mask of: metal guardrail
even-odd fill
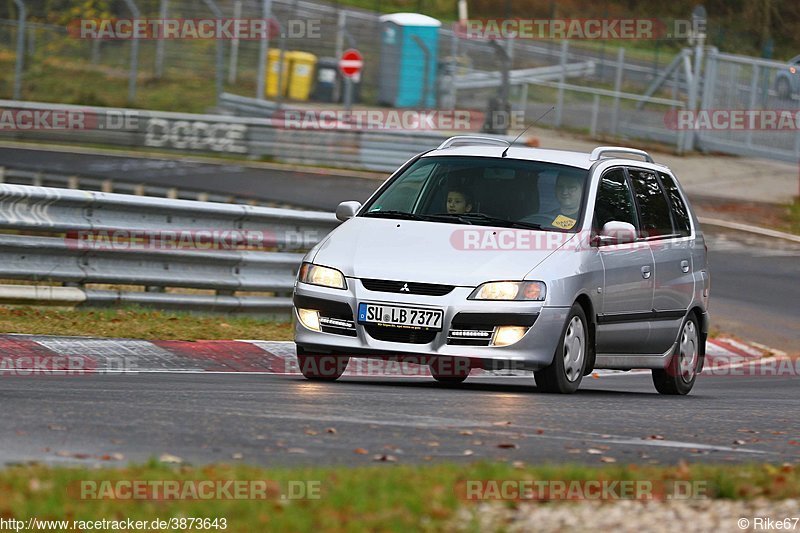
[[[279,119],[181,113],[0,100],[0,110],[13,112],[26,111],[41,111],[64,115],[73,112],[79,126],[71,129],[41,128],[0,129],[0,139],[44,140],[82,144],[101,144],[203,153],[242,155],[254,158],[268,158],[278,162],[299,163],[342,168],[359,168],[390,172],[415,155],[438,145],[447,138],[447,134],[417,131],[387,130],[299,129]]]
[[[172,187],[115,178],[97,177],[54,171],[27,170],[0,166],[0,183],[41,187],[48,187],[63,188],[154,197],[212,202],[257,205],[290,209],[296,209],[296,206],[280,202],[261,200],[230,194],[221,194],[188,187]]]
[[[76,301],[99,305],[114,303],[135,303],[173,308],[287,313],[291,305],[290,297],[302,252],[318,242],[339,223],[333,214],[273,208],[144,197],[117,194],[3,184],[0,188],[0,229],[7,232],[0,235],[0,278],[40,283],[59,283],[84,292]],[[93,284],[145,287],[143,291],[88,287]],[[0,299],[18,300],[19,287],[12,286],[12,296],[5,298],[0,287]],[[167,288],[197,289],[196,294],[167,292]],[[70,290],[68,300],[75,302],[75,291]],[[58,302],[57,289],[49,299]],[[12,234],[8,231],[33,233],[37,235]],[[217,294],[200,294],[200,290],[213,291]]]
[[[268,118],[272,117],[274,113],[282,107],[277,102],[248,97],[229,93],[223,93],[219,96],[217,106],[222,110],[229,111],[235,115],[242,116],[248,116]]]
[[[519,85],[539,81],[558,80],[562,75],[566,78],[591,76],[595,72],[595,63],[591,61],[569,64],[563,67],[559,65],[521,69],[509,70],[509,85]],[[454,77],[456,90],[498,87],[502,84],[501,73],[497,71],[475,71]]]

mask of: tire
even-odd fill
[[[790,82],[785,78],[779,78],[776,83],[776,92],[778,96],[781,100],[787,100],[791,99],[791,89]]]
[[[570,310],[551,364],[543,369],[534,372],[537,388],[543,392],[569,394],[574,393],[578,388],[582,380],[587,360],[587,354],[590,348],[589,343],[590,336],[585,313],[580,304],[575,303]]]
[[[471,369],[471,365],[469,359],[465,358],[451,357],[437,357],[430,365],[430,370],[432,375],[435,380],[441,383],[452,384],[457,384],[466,380],[470,373]]]
[[[309,354],[298,346],[297,351],[298,364],[302,374],[306,379],[314,381],[334,381],[341,377],[346,369],[349,362],[349,356],[344,356],[324,354]]]
[[[660,394],[669,395],[686,395],[692,390],[703,359],[700,344],[702,337],[699,330],[697,319],[694,313],[690,313],[684,320],[676,349],[665,369],[652,369],[652,378],[656,389]]]

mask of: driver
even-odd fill
[[[448,191],[446,205],[448,214],[462,214],[471,212],[472,208],[472,201],[471,197],[466,190],[460,189],[452,188]]]

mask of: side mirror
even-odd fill
[[[343,222],[349,219],[354,217],[357,212],[361,207],[361,203],[357,201],[346,201],[339,204],[336,209],[335,214],[337,219]]]
[[[636,238],[636,228],[631,224],[626,222],[616,221],[608,221],[603,227],[600,234],[597,238],[597,245],[605,245],[622,244],[634,242]]]

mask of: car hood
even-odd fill
[[[314,263],[339,269],[347,277],[397,280],[473,287],[487,281],[498,280],[522,280],[534,268],[561,246],[572,238],[574,234],[559,233],[560,240],[553,244],[553,232],[433,222],[356,217],[339,226],[317,248],[313,258]],[[528,242],[523,247],[518,242]]]

